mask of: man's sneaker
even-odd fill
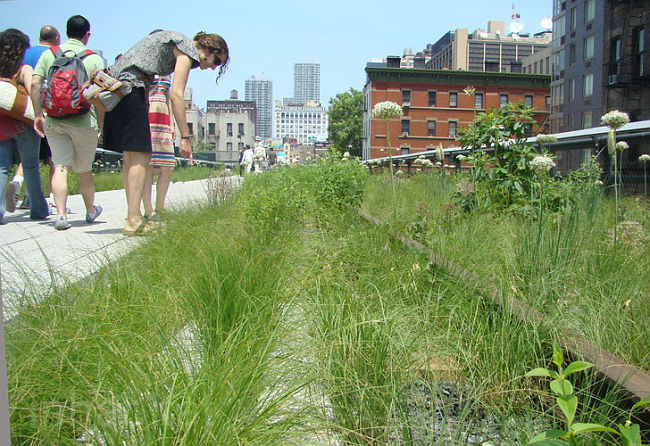
[[[20,184],[16,181],[12,181],[7,184],[6,189],[6,212],[15,212],[19,196]]]
[[[26,193],[25,192],[24,197],[22,202],[20,205],[20,209],[30,209],[30,199],[28,194]]]
[[[49,213],[50,215],[54,215],[58,214],[56,205],[52,202],[51,201],[48,203],[49,209]],[[66,207],[66,212],[67,214],[71,214],[72,212],[70,208],[68,207]]]
[[[63,216],[58,216],[55,222],[54,228],[57,230],[66,230],[70,228],[72,224],[68,224],[67,217]]]
[[[90,223],[94,222],[101,213],[102,213],[103,209],[100,205],[94,205],[94,211],[91,215],[91,213],[87,213],[86,216],[86,220],[89,224]]]

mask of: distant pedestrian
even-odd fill
[[[149,118],[152,146],[152,156],[147,171],[143,195],[144,217],[148,220],[157,220],[165,212],[164,203],[170,185],[171,179],[176,162],[173,143],[175,138],[175,134],[171,114],[170,92],[172,81],[171,76],[155,76],[149,94]],[[155,209],[152,204],[152,185],[154,173],[157,173]]]
[[[262,173],[263,169],[262,168],[264,162],[266,162],[266,151],[261,141],[258,141],[254,151],[255,167],[255,173]]]
[[[271,168],[276,165],[277,161],[277,155],[273,148],[274,147],[270,147],[268,153],[268,163]]]
[[[244,168],[244,173],[247,174],[251,172],[251,169],[253,165],[254,159],[254,155],[250,145],[246,145],[245,148],[244,152],[242,153],[241,164]]]
[[[122,81],[129,82],[134,86],[133,90],[119,102],[116,108],[106,114],[103,132],[105,148],[123,153],[123,180],[127,201],[127,217],[123,231],[124,235],[137,235],[145,233],[150,229],[143,217],[140,209],[145,182],[145,178],[152,152],[152,145],[148,115],[147,92],[155,75],[164,76],[174,73],[170,94],[172,111],[180,133],[181,142],[180,156],[188,158],[192,152],[190,131],[187,122],[185,108],[184,93],[190,71],[196,67],[203,70],[221,68],[217,80],[225,73],[229,60],[229,51],[226,42],[219,35],[200,32],[192,40],[178,32],[168,31],[160,31],[151,34],[140,41],[120,57],[110,69],[110,73]]]
[[[5,190],[8,172],[12,164],[14,151],[17,150],[21,158],[26,186],[32,198],[32,204],[30,208],[30,218],[36,220],[46,219],[49,214],[46,201],[42,194],[38,159],[39,151],[39,138],[33,127],[0,112],[0,223],[6,212],[6,194]],[[8,79],[15,79],[18,84],[28,87],[31,81],[32,67],[22,63],[26,49],[29,47],[29,37],[17,29],[8,29],[0,33],[0,77]]]

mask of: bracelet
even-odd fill
[[[191,138],[191,136],[181,136],[180,139],[183,140],[190,140]]]

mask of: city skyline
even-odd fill
[[[178,31],[191,38],[199,31],[220,33],[229,44],[232,59],[228,71],[219,85],[215,86],[216,72],[193,70],[187,86],[193,89],[195,105],[205,109],[207,100],[227,99],[233,89],[243,94],[245,87],[245,80],[262,71],[274,83],[274,98],[279,99],[293,96],[293,65],[307,58],[319,58],[321,67],[321,103],[328,107],[330,98],[351,88],[362,89],[366,80],[365,67],[367,62],[390,55],[401,55],[406,48],[420,51],[448,31],[457,28],[466,28],[470,31],[486,27],[489,20],[503,20],[509,25],[513,2],[501,0],[478,3],[468,0],[460,0],[452,3],[417,0],[397,1],[384,0],[348,2],[334,0],[325,7],[319,2],[296,2],[284,0],[265,2],[247,0],[227,1],[218,4],[205,0],[195,0],[190,7],[181,8],[174,2],[162,0],[154,4],[115,0],[110,11],[128,11],[128,13],[108,13],[102,4],[75,0],[59,3],[54,10],[46,0],[14,0],[0,2],[0,29],[15,27],[29,35],[32,43],[36,45],[40,27],[46,24],[55,25],[64,35],[66,19],[75,14],[84,15],[91,23],[90,49],[101,50],[110,64],[117,54],[123,53],[154,29],[168,29]],[[541,19],[552,15],[552,0],[541,2],[519,2],[515,8],[525,25],[523,33],[541,32]]]

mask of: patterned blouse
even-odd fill
[[[173,53],[175,47],[192,59],[192,68],[198,67],[200,58],[197,50],[192,40],[180,33],[172,31],[160,31],[149,35],[136,44],[117,60],[113,66],[109,68],[109,73],[121,80],[131,82],[137,87],[144,87],[148,90],[152,82],[154,75],[169,76],[175,69],[176,59]]]

